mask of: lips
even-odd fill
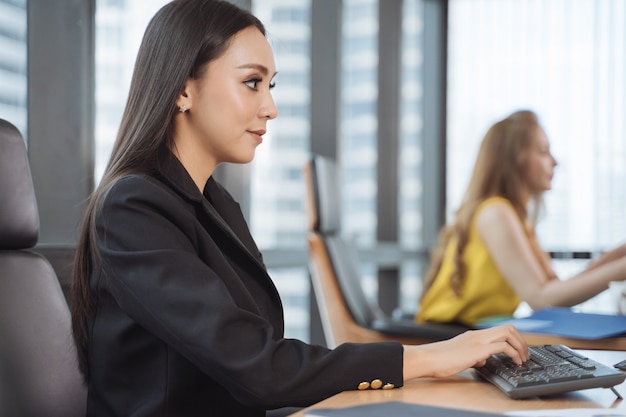
[[[261,130],[250,131],[249,129],[248,133],[250,133],[254,138],[255,136],[256,141],[260,143],[264,140],[263,139],[262,136],[267,132],[263,129],[259,129]]]
[[[256,135],[263,136],[266,132],[266,130],[264,129],[261,129],[257,130],[250,130],[249,132]]]

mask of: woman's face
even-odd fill
[[[548,139],[544,131],[541,127],[537,126],[529,145],[525,167],[525,182],[529,192],[533,195],[538,194],[544,191],[551,189],[551,183],[555,167],[557,163],[550,151],[550,147]]]
[[[201,78],[188,80],[176,105],[187,105],[188,111],[177,116],[185,119],[176,124],[183,127],[178,133],[182,134],[187,145],[192,144],[193,152],[197,152],[194,158],[204,160],[215,166],[222,162],[247,163],[253,159],[256,147],[262,142],[262,137],[265,133],[267,121],[276,117],[278,112],[270,92],[276,71],[272,50],[264,35],[255,27],[249,27],[239,32],[231,39],[228,47],[222,55],[209,63]]]

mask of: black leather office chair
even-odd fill
[[[317,303],[319,308],[327,344],[332,348],[344,342],[363,342],[387,340],[398,340],[411,344],[417,344],[447,339],[466,331],[465,327],[453,325],[432,323],[420,324],[409,318],[398,318],[387,316],[378,305],[371,303],[366,297],[361,286],[359,262],[355,248],[341,236],[339,184],[336,165],[333,160],[315,154],[305,165],[305,178],[307,186],[307,206],[309,217],[309,259],[310,271]]]
[[[76,352],[71,333],[71,317],[67,303],[54,270],[45,258],[31,249],[36,245],[39,233],[39,215],[24,141],[20,133],[11,123],[0,119],[0,417],[83,417],[86,412],[86,390],[77,366]]]

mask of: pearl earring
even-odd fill
[[[185,104],[179,106],[179,110],[181,113],[185,113],[188,109],[188,108]]]

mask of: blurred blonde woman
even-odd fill
[[[424,293],[421,300],[417,321],[454,322],[470,326],[487,317],[512,314],[523,300],[534,310],[552,306],[574,306],[607,289],[610,282],[626,279],[626,244],[599,257],[583,271],[567,280],[559,279],[552,267],[548,254],[541,249],[535,234],[535,227],[544,192],[551,189],[551,182],[557,162],[551,152],[547,136],[534,112],[523,110],[515,112],[492,126],[487,132],[482,142],[468,187],[452,222],[442,229],[438,243],[431,255],[431,265],[425,276]]]

